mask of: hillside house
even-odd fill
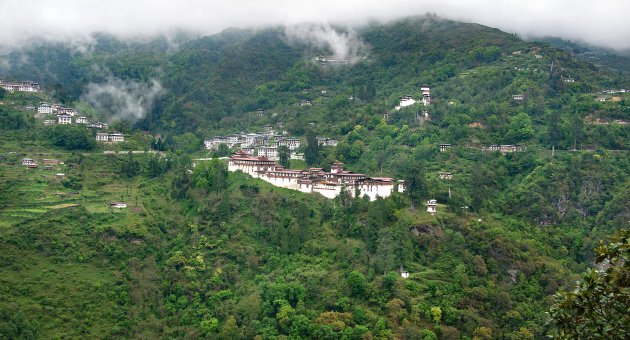
[[[427,106],[431,104],[430,88],[427,84],[421,86],[421,89],[423,97],[423,105]]]
[[[76,123],[79,124],[88,124],[88,120],[87,117],[83,116],[81,116],[76,118]]]
[[[400,276],[405,279],[409,277],[409,272],[405,270],[404,269],[402,265],[401,264],[399,271]]]
[[[56,165],[60,164],[60,161],[56,159],[43,159],[44,166],[45,165]]]
[[[316,137],[317,140],[319,145],[324,146],[333,146],[331,147],[337,146],[338,142],[339,141],[334,139],[323,137]]]
[[[63,173],[56,173],[55,176],[56,179],[61,179],[65,178],[65,174]]]
[[[440,144],[439,147],[440,152],[446,152],[451,146],[451,144]]]
[[[399,110],[405,107],[410,106],[416,103],[416,99],[415,101],[411,96],[407,95],[400,98],[399,105],[394,108],[397,110]]]
[[[449,180],[452,179],[452,173],[450,172],[439,172],[439,179],[445,180]]]
[[[36,161],[34,159],[28,158],[23,158],[21,161],[21,165],[27,166],[32,165],[37,165]]]
[[[304,155],[303,153],[291,153],[289,158],[291,159],[289,160],[305,160]]]
[[[65,107],[62,107],[57,110],[57,114],[73,116],[76,115],[76,111],[74,109]]]
[[[515,101],[523,101],[525,99],[525,95],[523,94],[516,94],[512,96],[512,99]]]
[[[258,147],[256,150],[259,158],[260,157],[264,157],[269,159],[275,161],[279,159],[278,147],[272,146],[268,146],[270,147]]]
[[[30,81],[12,82],[5,81],[0,79],[0,87],[7,91],[12,93],[15,92],[39,92],[40,88],[39,83],[34,82]]]
[[[43,122],[45,126],[48,126],[56,124],[56,120],[44,120]]]
[[[427,212],[433,214],[437,213],[437,201],[434,199],[430,199],[432,200],[427,201],[426,205],[427,207]]]
[[[485,151],[496,152],[507,153],[511,153],[521,151],[523,150],[523,147],[518,145],[491,145],[486,148],[482,149]]]
[[[113,143],[124,142],[124,135],[120,133],[112,133],[110,134],[106,133],[97,133],[96,136],[96,141],[103,142]]]
[[[97,122],[96,123],[88,124],[87,127],[89,128],[102,129],[106,129],[108,128],[108,124],[107,123]]]
[[[106,133],[97,133],[96,136],[96,141],[101,142],[107,142],[108,140],[108,136],[110,136]]]
[[[561,77],[561,79],[563,82],[570,83],[574,83],[575,81],[575,79],[570,77],[564,78],[566,77]]]
[[[110,206],[111,208],[115,208],[120,209],[127,208],[127,203],[121,202],[110,202]]]
[[[121,133],[110,133],[108,137],[108,141],[114,143],[120,142],[124,142],[124,135]]]
[[[278,146],[287,146],[289,150],[297,150],[300,146],[301,144],[300,139],[296,138],[282,138],[278,140]]]
[[[262,109],[258,109],[256,112],[257,115],[261,117],[264,116],[265,111]]]
[[[51,114],[53,113],[51,105],[47,104],[40,104],[37,108],[37,113],[42,115]]]
[[[64,125],[65,124],[72,124],[71,116],[67,115],[59,115],[58,118],[58,124]]]

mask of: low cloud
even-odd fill
[[[362,43],[354,30],[350,28],[346,30],[342,30],[336,29],[327,24],[320,24],[312,23],[310,24],[304,24],[285,26],[284,31],[285,35],[290,43],[295,42],[306,44],[319,49],[329,50],[335,58],[340,58],[355,57],[365,52],[366,46]]]
[[[394,0],[390,1],[374,0],[250,0],[214,1],[185,0],[173,1],[125,0],[91,1],[60,0],[1,0],[0,5],[0,43],[16,47],[37,37],[55,41],[78,41],[89,40],[92,33],[103,32],[123,38],[141,39],[158,35],[167,36],[178,30],[208,35],[216,33],[228,27],[256,28],[274,25],[294,25],[307,22],[326,23],[348,27],[364,24],[371,21],[384,21],[431,12],[445,18],[479,23],[523,36],[555,36],[620,49],[630,49],[630,30],[627,24],[627,15],[630,11],[630,2],[622,0],[528,0]]]
[[[110,121],[121,119],[136,121],[145,117],[147,113],[151,110],[155,99],[164,93],[164,89],[157,80],[153,80],[149,83],[143,83],[109,77],[105,83],[91,83],[86,86],[84,93],[81,97],[81,101],[87,102],[101,112],[105,113]]]

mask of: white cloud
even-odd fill
[[[150,84],[146,84],[133,81],[126,81],[109,76],[105,83],[91,83],[86,86],[84,93],[81,97],[81,100],[89,103],[100,111],[108,115],[108,120],[125,119],[135,121],[144,117],[151,108],[155,99],[164,92],[163,88],[157,80],[152,80]]]
[[[212,34],[229,27],[256,27],[281,24],[290,25],[306,22],[330,23],[353,26],[372,20],[385,20],[431,12],[447,18],[479,23],[522,35],[552,35],[574,40],[579,40],[620,49],[630,49],[630,28],[625,17],[630,13],[630,0],[600,0],[596,1],[576,0],[397,0],[388,1],[376,0],[319,0],[242,0],[222,1],[186,0],[170,1],[124,0],[1,0],[0,5],[0,42],[14,45],[22,43],[34,37],[42,37],[53,40],[76,40],[87,39],[90,33],[100,31],[126,38],[138,38],[160,34],[168,34],[176,29],[190,30],[201,34]]]

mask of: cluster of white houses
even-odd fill
[[[56,159],[43,159],[44,169],[45,170],[54,170],[54,166],[64,163]],[[35,160],[31,158],[22,158],[21,163],[24,166],[30,169],[36,169],[40,166],[39,165],[36,160]],[[65,177],[65,175],[59,172],[56,176],[57,178],[61,178]]]
[[[250,156],[255,155],[268,158],[271,162],[279,159],[278,147],[285,146],[288,148],[293,159],[301,159],[302,157],[297,152],[301,145],[301,140],[296,137],[286,136],[286,133],[280,134],[276,134],[271,127],[265,127],[266,132],[242,134],[236,134],[225,136],[216,136],[204,141],[205,148],[211,150],[217,150],[221,144],[225,144],[229,148],[240,148],[242,152]],[[337,140],[323,137],[317,137],[318,143],[323,146],[337,146]]]
[[[259,178],[276,186],[308,193],[319,193],[325,197],[332,199],[345,192],[353,197],[360,197],[367,196],[372,202],[379,197],[384,198],[390,196],[394,191],[405,192],[404,181],[397,181],[392,178],[372,177],[344,170],[342,163],[337,162],[332,165],[330,172],[326,172],[319,168],[311,168],[307,170],[296,170],[286,169],[267,157],[253,157],[241,151],[234,154],[230,159],[228,165],[228,171],[241,171],[255,178]]]
[[[411,96],[407,95],[400,98],[399,106],[398,104],[395,108],[396,112],[397,111],[405,107],[407,107],[413,105],[418,102]],[[425,107],[429,106],[431,102],[430,91],[430,87],[427,85],[423,85],[421,86],[422,98],[422,102]]]
[[[0,87],[6,91],[13,93],[14,92],[40,92],[40,87],[39,83],[34,82],[30,81],[21,81],[15,82],[0,80]]]
[[[72,108],[65,107],[60,104],[56,104],[40,103],[37,108],[37,117],[44,117],[48,115],[57,115],[56,119],[44,119],[44,125],[51,125],[58,124],[63,125],[76,123],[77,124],[89,124],[87,117],[83,116],[77,116],[77,111]]]

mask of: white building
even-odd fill
[[[394,192],[395,182],[393,178],[371,178],[364,175],[343,170],[343,164],[338,162],[334,163],[330,172],[325,172],[320,168],[311,168],[307,170],[294,170],[286,169],[265,157],[251,157],[243,152],[239,152],[232,156],[228,164],[228,171],[235,171],[239,170],[252,176],[266,181],[276,186],[308,193],[318,193],[330,199],[338,196],[343,191],[352,196],[366,197],[373,202],[379,197],[387,197]],[[404,186],[401,182],[397,190],[400,192],[404,191]]]
[[[126,208],[127,208],[127,204],[123,202],[110,202],[110,207],[119,209]]]
[[[451,146],[451,144],[440,144],[439,147],[440,152],[444,152],[448,150]]]
[[[512,96],[514,101],[523,101],[525,99],[525,95],[521,94],[517,94]]]
[[[410,106],[416,103],[416,99],[415,101],[411,96],[403,96],[405,97],[401,97],[400,100],[399,105],[395,107],[395,110],[399,110],[405,107]]]
[[[281,146],[286,146],[291,150],[297,150],[300,146],[301,144],[300,139],[296,138],[282,138],[278,140],[278,145]]]
[[[444,180],[448,180],[452,179],[452,173],[450,172],[439,172],[439,178]]]
[[[124,141],[124,135],[120,133],[110,133],[108,137],[108,141],[113,143],[122,142]]]
[[[106,129],[108,128],[108,124],[100,122],[95,122],[97,123],[88,124],[87,127],[90,128],[102,129]]]
[[[62,107],[57,110],[57,114],[73,116],[76,115],[76,111],[72,108]]]
[[[51,114],[53,113],[51,105],[47,104],[42,104],[37,107],[37,113],[40,114]]]
[[[72,124],[71,116],[67,115],[59,115],[58,118],[58,124]]]
[[[96,141],[103,142],[113,143],[124,142],[124,135],[120,133],[112,133],[110,134],[106,133],[97,133],[96,136]]]
[[[88,120],[87,117],[83,116],[79,117],[76,118],[76,123],[79,124],[88,124]]]
[[[110,136],[106,133],[97,133],[96,136],[96,141],[105,142],[109,141],[108,140],[108,136]]]
[[[258,147],[256,150],[259,157],[264,157],[274,161],[279,159],[278,148],[273,146],[269,146],[271,147]]]
[[[0,80],[0,87],[7,91],[12,93],[15,92],[39,92],[40,86],[38,83],[30,81],[13,82],[9,82]]]
[[[21,164],[25,166],[34,165],[38,164],[36,162],[36,161],[30,158],[24,158],[21,160]]]
[[[427,201],[426,206],[427,204],[427,212],[433,214],[437,213],[437,201],[434,199],[430,199],[432,200]]]
[[[337,146],[338,142],[337,140],[324,137],[316,137],[317,140],[319,145],[324,146]]]
[[[43,122],[45,126],[53,125],[56,124],[56,120],[44,120]]]
[[[430,105],[431,101],[430,94],[430,87],[427,85],[422,85],[421,89],[423,97],[423,105],[426,106]]]

